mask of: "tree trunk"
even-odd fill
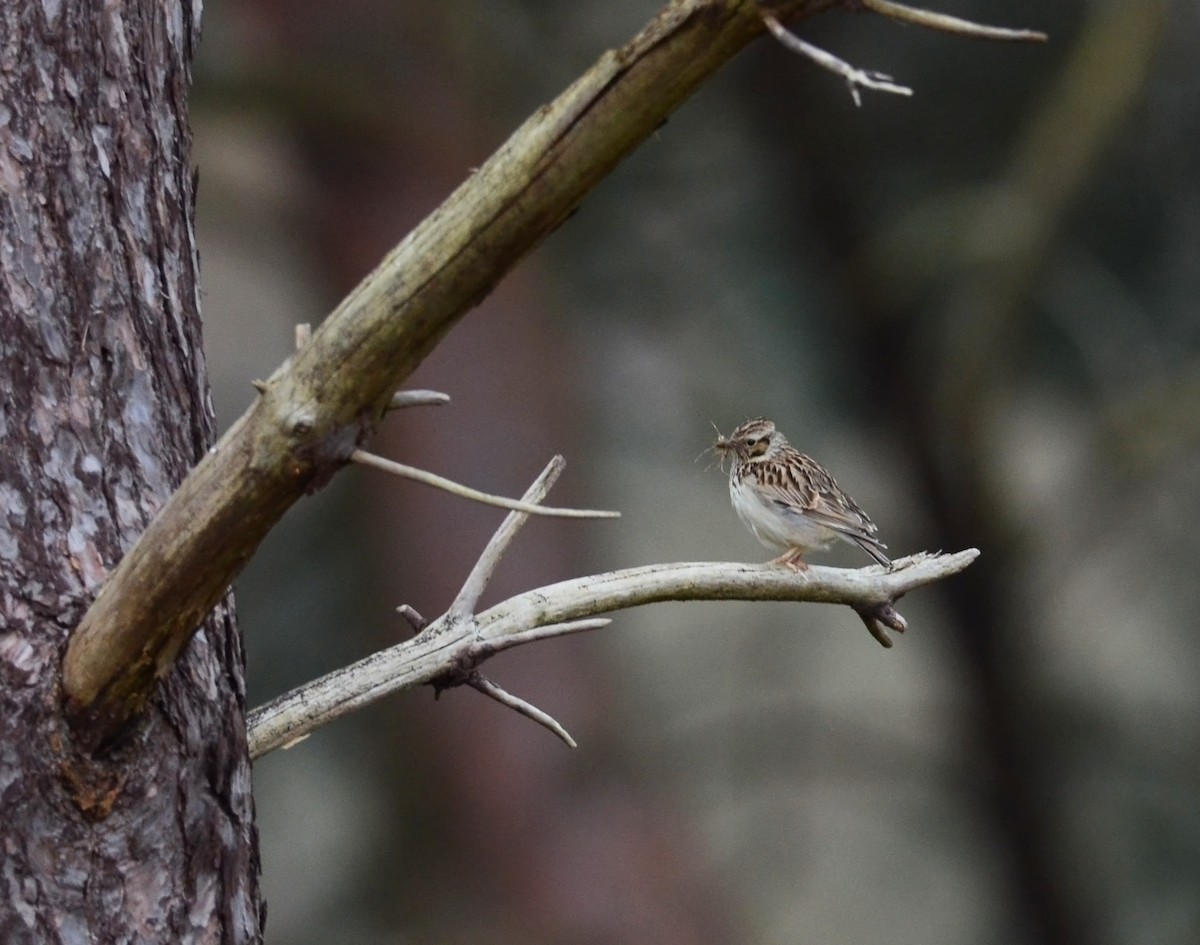
[[[261,939],[257,846],[245,739],[242,651],[229,605],[217,608],[141,716],[103,757],[88,758],[63,720],[59,668],[66,641],[110,570],[213,439],[200,332],[186,101],[200,9],[186,0],[69,4],[11,0],[0,6],[0,431],[0,726],[0,938],[4,943],[251,942]]]

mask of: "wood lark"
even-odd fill
[[[878,540],[876,526],[818,462],[793,448],[769,419],[759,418],[743,423],[727,437],[718,436],[713,448],[723,457],[733,457],[728,480],[733,509],[764,546],[784,552],[770,563],[781,564],[798,571],[808,568],[802,557],[808,551],[826,549],[836,537],[859,546],[889,571],[893,565],[884,552],[887,547]]]

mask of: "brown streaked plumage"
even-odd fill
[[[739,517],[765,546],[785,552],[772,561],[802,571],[806,566],[801,557],[810,550],[825,549],[836,538],[856,544],[889,570],[893,564],[884,552],[887,547],[876,538],[877,527],[817,461],[793,448],[770,420],[758,417],[739,426],[728,438],[719,436],[713,447],[719,454],[733,458],[728,481],[732,504]]]

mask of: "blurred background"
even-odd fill
[[[978,546],[984,554],[965,574],[903,600],[911,631],[885,652],[849,610],[811,605],[680,604],[621,614],[608,629],[513,651],[488,664],[491,678],[554,714],[581,743],[571,752],[542,729],[468,690],[395,696],[255,765],[270,943],[818,943],[1099,945],[1200,942],[1200,538],[1200,83],[1197,5],[1146,0],[941,0],[944,12],[1051,33],[1048,46],[984,44],[841,12],[796,25],[805,39],[916,88],[913,99],[871,94],[856,109],[842,82],[764,38],[715,78],[447,337],[410,383],[449,392],[454,402],[389,418],[373,450],[492,492],[518,496],[556,451],[569,461],[552,501],[623,510],[619,522],[530,522],[503,563],[489,600],[574,575],[660,561],[767,559],[729,507],[724,476],[701,451],[744,418],[767,414],[868,510],[894,554]],[[252,402],[251,385],[289,355],[295,322],[317,322],[533,110],[656,14],[658,0],[597,3],[209,0],[193,105],[208,360],[222,429]],[[236,586],[253,704],[407,636],[399,603],[433,617],[445,609],[502,514],[373,471],[352,469],[288,515]],[[848,545],[817,561],[858,567],[869,562]]]

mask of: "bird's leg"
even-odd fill
[[[789,549],[783,554],[769,562],[771,565],[782,565],[794,571],[799,572],[807,570],[809,565],[801,559],[806,550],[797,546]]]

